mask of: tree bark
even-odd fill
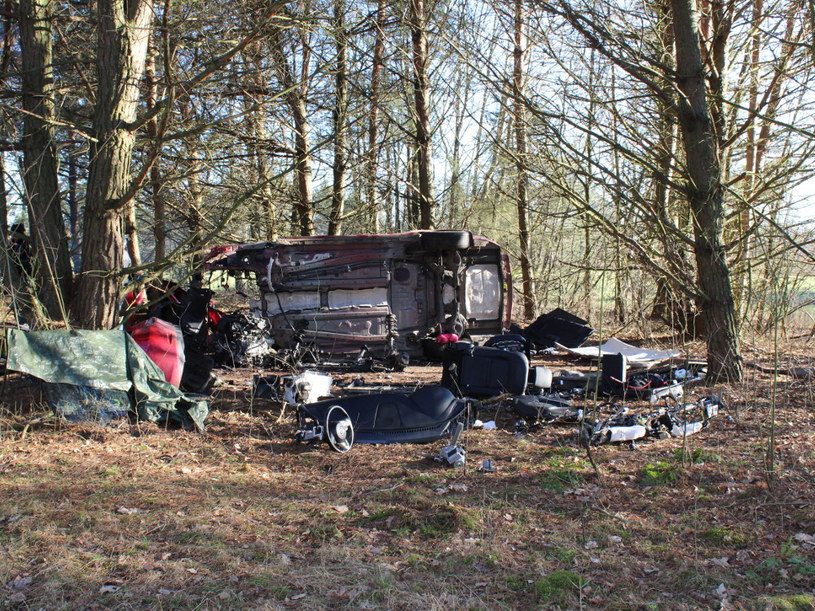
[[[191,152],[188,169],[186,210],[184,214],[190,233],[189,249],[191,254],[191,270],[193,274],[202,271],[204,260],[204,234],[203,196],[199,176],[203,170],[203,164],[201,160],[201,154],[195,149],[196,143],[191,141],[188,148]]]
[[[669,226],[680,226],[680,221],[673,202],[671,186],[674,182],[674,163],[677,156],[678,138],[678,128],[673,104],[668,100],[656,99],[658,120],[657,147],[654,153],[657,172],[654,182],[653,204],[657,235],[661,242],[665,264],[673,277],[686,278],[689,285],[693,283],[693,275],[687,273],[694,268],[688,261],[685,250],[677,247],[676,239],[670,232]],[[695,303],[669,276],[656,276],[656,291],[650,316],[661,321],[676,331],[693,338],[701,337],[703,331]],[[658,2],[656,9],[659,19],[659,32],[661,43],[660,61],[670,69],[674,68],[675,49],[669,2]]]
[[[689,202],[693,218],[694,244],[699,286],[702,295],[701,314],[706,337],[708,357],[708,382],[715,383],[721,381],[738,382],[742,376],[742,361],[739,348],[737,319],[723,237],[724,209],[722,180],[717,139],[708,109],[696,11],[693,0],[671,0],[676,55],[677,85],[680,91],[678,111],[690,183],[687,187]]]
[[[130,266],[140,266],[142,262],[141,252],[135,203],[131,200],[125,207],[124,222],[124,233],[126,240],[125,247],[130,260]]]
[[[429,111],[429,95],[427,28],[426,8],[424,0],[410,0],[410,25],[412,45],[412,54],[416,152],[417,166],[419,217],[419,229],[434,229],[435,202],[433,194],[431,164],[431,133]]]
[[[268,76],[264,70],[263,59],[265,54],[260,44],[256,42],[248,45],[243,52],[248,71],[249,89],[242,94],[247,115],[247,123],[249,135],[247,142],[247,151],[253,162],[254,178],[257,184],[262,186],[253,200],[252,215],[258,219],[252,228],[257,234],[257,239],[264,241],[271,241],[277,238],[277,214],[272,187],[272,173],[270,168],[268,143],[269,135],[265,123],[267,106],[263,103],[267,88]]]
[[[333,115],[334,123],[334,154],[332,200],[328,231],[328,235],[337,235],[341,233],[345,208],[345,201],[347,162],[347,107],[348,103],[347,80],[347,36],[345,22],[345,2],[341,0],[335,0],[335,30],[337,54],[335,72],[335,106]]]
[[[52,36],[52,21],[54,17],[54,4],[52,0],[22,0],[19,5],[20,18],[23,106],[25,110],[23,144],[23,172],[34,253],[34,273],[40,299],[51,318],[61,320],[65,317],[64,299],[70,295],[73,278],[69,255],[68,239],[62,214],[58,178],[58,155],[55,130],[56,109],[54,95]]]
[[[162,187],[162,176],[159,164],[154,163],[150,169],[149,182],[152,196],[153,214],[154,262],[163,261],[166,255],[166,204]],[[145,70],[146,108],[148,112],[152,111],[156,106],[158,95],[158,88],[156,80],[155,68],[157,51],[154,44],[149,46]],[[158,137],[159,127],[158,117],[153,117],[146,123],[146,129],[149,140],[155,141]]]
[[[68,211],[68,230],[70,249],[72,255],[72,259],[78,260],[77,252],[80,244],[81,237],[79,231],[79,222],[80,218],[79,209],[79,166],[76,142],[72,142],[68,162],[68,191],[67,195]]]
[[[307,78],[308,52],[305,48],[300,82],[296,82],[287,57],[287,53],[280,30],[276,28],[270,35],[271,50],[282,83],[287,93],[286,98],[294,123],[294,131],[297,197],[294,207],[295,226],[304,237],[314,234],[312,183],[313,170],[309,139],[310,126],[308,119],[306,100],[308,85]]]
[[[373,52],[373,64],[371,70],[371,81],[370,108],[368,120],[368,148],[366,162],[366,206],[369,211],[368,230],[372,233],[379,233],[379,200],[377,192],[377,173],[379,149],[378,138],[381,70],[383,65],[384,47],[384,30],[385,4],[384,0],[377,0],[377,5],[375,19],[375,36]]]
[[[519,263],[521,270],[524,319],[531,321],[534,317],[535,309],[530,253],[529,215],[528,210],[528,186],[529,182],[528,171],[525,101],[525,57],[524,48],[526,44],[524,28],[523,0],[515,0],[513,43],[513,118],[516,149],[516,204],[518,223],[519,255]]]
[[[97,0],[98,22],[98,40],[97,65],[98,83],[86,197],[82,251],[82,272],[73,310],[75,319],[85,328],[110,329],[118,324],[118,307],[121,285],[121,271],[123,260],[123,208],[128,202],[122,199],[129,191],[131,159],[135,136],[131,126],[136,117],[140,81],[144,71],[152,11],[152,0],[133,0],[125,4],[114,0]]]

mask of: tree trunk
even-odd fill
[[[335,71],[335,82],[334,135],[334,154],[332,200],[328,231],[328,235],[337,235],[341,233],[345,206],[345,199],[347,163],[347,60],[347,34],[345,30],[345,2],[341,0],[335,0],[335,30],[337,53]]]
[[[69,256],[68,239],[62,214],[57,172],[58,154],[54,128],[56,113],[53,86],[52,21],[54,17],[54,3],[50,0],[21,0],[20,5],[20,20],[23,106],[25,111],[23,145],[24,156],[23,171],[34,252],[34,272],[40,298],[50,318],[63,320],[65,315],[64,300],[70,293],[73,279]]]
[[[93,125],[94,140],[91,144],[82,247],[82,273],[74,305],[74,316],[83,328],[110,329],[118,324],[118,309],[121,285],[121,270],[123,259],[123,233],[122,210],[128,202],[123,200],[129,189],[131,159],[135,135],[130,126],[136,118],[140,81],[144,70],[152,11],[152,0],[133,0],[127,4],[113,0],[97,0],[98,22],[98,43],[97,62],[98,84]]]
[[[305,48],[300,82],[296,82],[288,58],[280,29],[275,29],[270,35],[271,50],[283,86],[288,91],[286,98],[294,123],[296,178],[297,196],[294,207],[295,225],[301,235],[308,236],[314,234],[312,183],[312,161],[309,140],[310,126],[308,120],[306,98],[308,87],[307,76],[308,52]]]
[[[516,193],[516,204],[518,221],[519,263],[521,269],[523,308],[525,319],[530,321],[534,318],[535,306],[530,255],[530,246],[528,200],[528,176],[527,143],[525,113],[526,103],[524,99],[525,89],[525,57],[524,48],[526,43],[524,29],[523,0],[515,0],[513,64],[513,115],[516,150],[516,168],[517,172]]]
[[[81,263],[77,254],[81,238],[79,231],[79,195],[78,191],[79,181],[79,172],[78,153],[76,143],[72,141],[68,164],[68,191],[67,195],[68,211],[68,217],[69,221],[68,228],[71,255],[77,264]]]
[[[467,81],[461,96],[455,96],[454,116],[453,149],[450,161],[450,173],[448,215],[448,221],[447,226],[452,227],[462,226],[460,210],[463,206],[463,191],[461,182],[462,172],[461,164],[463,131],[464,119],[470,104],[470,90],[471,86],[470,77],[466,77]],[[457,89],[461,88],[462,84],[460,78]]]
[[[657,235],[661,240],[664,260],[670,274],[656,277],[656,290],[650,317],[661,321],[671,328],[690,338],[700,338],[703,332],[695,302],[669,277],[687,278],[687,285],[693,284],[693,278],[686,270],[692,270],[692,264],[688,262],[686,250],[677,247],[676,239],[670,232],[669,226],[679,226],[680,222],[673,206],[671,186],[674,182],[674,163],[677,153],[678,130],[673,106],[668,101],[657,99],[656,104],[659,121],[658,125],[657,148],[654,152],[657,171],[654,182],[653,207],[657,225]],[[673,31],[670,20],[670,8],[667,1],[657,5],[660,26],[659,33],[662,44],[660,61],[673,70],[675,53]]]
[[[427,19],[424,0],[410,0],[410,24],[412,45],[413,86],[416,135],[415,133],[418,185],[419,229],[434,229],[435,204],[433,194],[431,164],[431,133],[429,111],[429,95],[427,31]]]
[[[373,63],[371,71],[371,79],[370,108],[368,120],[368,149],[366,163],[366,206],[369,211],[367,226],[370,233],[379,233],[379,200],[377,192],[377,173],[379,148],[378,133],[381,70],[383,65],[384,47],[384,16],[385,4],[384,0],[377,0],[375,23],[376,28],[373,55]]]
[[[272,188],[272,174],[269,161],[269,151],[266,144],[270,138],[265,124],[266,116],[266,107],[263,99],[268,89],[268,75],[264,72],[263,60],[265,53],[259,43],[248,44],[243,52],[248,70],[249,90],[244,92],[243,98],[246,111],[249,136],[247,140],[247,151],[253,162],[256,184],[262,185],[253,201],[251,216],[257,219],[252,228],[253,232],[257,232],[257,239],[264,241],[271,241],[277,238],[277,216]]]
[[[738,382],[742,376],[742,361],[739,349],[737,319],[723,237],[723,189],[717,142],[708,108],[699,38],[697,17],[693,0],[671,0],[676,53],[677,84],[680,91],[678,112],[690,182],[687,188],[694,229],[694,250],[696,258],[699,287],[702,295],[701,316],[706,335],[708,358],[708,382],[715,383],[721,381]]]
[[[138,231],[138,224],[136,216],[136,211],[135,204],[132,200],[125,206],[124,223],[124,233],[126,240],[126,248],[130,261],[130,266],[140,266],[142,262],[139,236]]]
[[[309,126],[304,96],[299,94],[290,96],[290,103],[295,123],[295,153],[297,161],[297,190],[298,196],[295,207],[300,235],[307,236],[314,234],[313,212],[312,201],[312,167],[311,154],[309,148]]]
[[[0,154],[0,274],[3,279],[3,283],[10,292],[16,289],[12,278],[11,269],[12,262],[8,228],[7,224],[8,214],[8,204],[6,186],[6,181],[5,160],[4,155]]]
[[[191,260],[191,269],[193,275],[202,271],[204,260],[204,234],[203,197],[199,176],[203,169],[203,165],[201,161],[201,154],[195,149],[196,143],[190,142],[188,148],[191,152],[189,164],[187,181],[188,189],[186,207],[184,215],[190,232],[189,250],[192,255]]]
[[[162,262],[166,255],[166,204],[162,187],[162,177],[160,168],[158,163],[154,163],[150,169],[149,182],[152,196],[153,212],[154,262]],[[152,111],[157,103],[158,91],[155,73],[155,59],[157,52],[154,45],[150,45],[146,61],[145,73],[146,107],[148,112]],[[158,138],[159,124],[158,117],[152,117],[147,123],[146,128],[149,139],[154,141]]]

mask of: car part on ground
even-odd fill
[[[295,406],[305,403],[312,403],[332,396],[331,390],[334,378],[330,375],[315,371],[304,371],[296,375],[271,375],[267,376],[255,375],[253,379],[253,397],[272,400]]]
[[[489,347],[477,347],[465,341],[448,345],[444,352],[441,384],[462,397],[488,397],[504,394],[521,395],[526,392],[529,373],[529,361],[524,353]]]
[[[327,441],[333,450],[342,453],[348,452],[353,446],[355,439],[355,431],[351,420],[347,412],[340,405],[335,405],[328,409],[325,420],[325,433]]]
[[[185,366],[185,340],[179,327],[158,318],[149,318],[128,328],[128,332],[154,363],[161,369],[167,382],[176,387],[180,387]]]
[[[424,386],[411,394],[395,393],[383,393],[336,398],[320,402],[301,405],[298,409],[299,424],[296,439],[300,441],[312,441],[327,440],[326,433],[330,412],[336,406],[341,407],[350,419],[356,443],[388,444],[393,443],[426,443],[436,441],[450,435],[459,422],[468,429],[472,418],[472,405],[470,401],[459,399],[448,389],[440,386]]]
[[[519,416],[530,423],[552,424],[557,423],[579,423],[583,416],[583,409],[573,406],[569,400],[554,394],[546,394],[544,395],[529,395],[510,397],[505,404],[507,408],[511,409]]]
[[[665,407],[647,414],[633,414],[627,407],[612,406],[617,410],[612,416],[597,420],[584,420],[579,436],[582,444],[593,446],[624,441],[632,441],[648,437],[658,438],[675,437],[685,437],[696,433],[709,426],[710,420],[726,407],[716,395],[707,395],[690,404],[681,404],[673,408]]]
[[[243,367],[252,366],[261,367],[272,361],[276,354],[268,334],[269,326],[267,320],[250,316],[241,312],[222,315],[217,325],[212,344],[214,357],[218,363],[231,367]]]
[[[572,348],[581,346],[595,330],[589,326],[588,322],[560,308],[556,308],[550,312],[541,316],[520,332],[529,341],[538,349],[552,348],[558,344]]]
[[[466,450],[459,445],[459,441],[464,428],[464,422],[458,422],[451,436],[450,443],[441,449],[439,459],[451,466],[457,468],[463,468],[466,462]]]
[[[680,356],[681,352],[677,350],[659,350],[643,348],[628,344],[616,338],[612,337],[601,345],[589,346],[583,346],[578,348],[566,346],[558,343],[557,347],[569,354],[580,358],[598,360],[603,356],[621,354],[625,356],[628,366],[632,368],[647,368]]]

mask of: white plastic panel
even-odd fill
[[[320,294],[316,292],[288,292],[268,293],[265,295],[267,315],[273,315],[281,313],[281,304],[284,311],[301,310],[308,310],[319,309],[320,305]]]
[[[387,288],[381,286],[381,288],[359,289],[361,290],[341,289],[333,290],[328,293],[328,303],[329,309],[345,308],[354,306],[363,307],[367,307],[384,306],[388,305],[387,296]]]
[[[467,318],[478,320],[485,320],[498,318],[500,314],[501,296],[501,283],[498,266],[494,264],[471,265],[466,271],[465,286],[465,305]]]
[[[252,316],[259,318],[263,316],[262,305],[262,300],[258,299],[250,299],[249,302],[250,312]]]

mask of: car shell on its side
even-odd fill
[[[479,341],[500,333],[509,326],[511,316],[510,263],[496,242],[464,231],[413,231],[395,234],[302,237],[283,238],[273,242],[217,247],[210,253],[207,264],[208,269],[254,273],[260,290],[260,298],[250,303],[253,313],[269,320],[276,346],[288,348],[296,341],[311,345],[326,353],[352,354],[366,347],[373,354],[405,353],[410,356],[421,356],[428,339],[440,334],[452,333]]]

